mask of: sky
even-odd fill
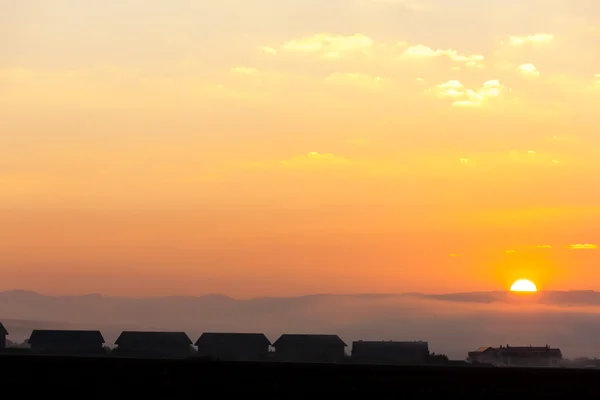
[[[53,294],[99,293],[124,296],[221,293],[237,297],[318,293],[419,292],[433,293],[506,289],[516,278],[531,278],[542,290],[600,289],[599,255],[600,189],[593,183],[600,170],[600,141],[597,112],[600,100],[600,4],[592,0],[454,0],[219,0],[92,0],[0,0],[0,254],[1,290],[24,289]]]

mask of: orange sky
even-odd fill
[[[240,297],[331,292],[473,291],[505,288],[520,277],[533,279],[540,289],[600,289],[597,253],[600,191],[594,183],[600,171],[600,141],[597,112],[600,107],[600,4],[594,1],[549,1],[335,0],[328,2],[286,0],[158,1],[0,0],[0,125],[0,289],[27,289],[50,293],[101,293],[113,295],[145,295],[222,293]]]

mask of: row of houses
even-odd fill
[[[185,332],[123,331],[115,342],[115,348],[110,351],[112,355],[138,357],[158,357],[179,358],[193,356],[232,361],[252,361],[271,360],[295,362],[341,362],[347,360],[346,351],[347,345],[338,335],[328,334],[282,334],[273,344],[263,333],[204,333],[193,343]],[[27,341],[27,345],[31,352],[39,354],[78,354],[83,355],[106,354],[105,339],[100,331],[86,330],[34,330]],[[380,342],[358,341],[353,343],[352,359],[362,362],[401,364],[427,364],[429,360],[428,342]],[[6,330],[0,323],[0,351],[6,347]]]
[[[440,356],[430,354],[428,343],[423,341],[353,341],[351,356],[346,356],[347,345],[338,335],[318,334],[282,334],[273,344],[263,333],[203,333],[194,343],[185,332],[123,331],[115,342],[115,347],[110,353],[117,356],[136,357],[182,358],[194,356],[230,361],[263,361],[272,360],[292,362],[350,362],[375,364],[414,365],[422,365],[438,363]],[[105,341],[100,331],[72,330],[34,330],[27,342],[31,352],[38,354],[72,354],[83,355],[106,354]],[[487,364],[497,366],[559,366],[562,356],[561,350],[548,347],[483,347],[468,354],[468,361],[475,364]],[[8,332],[0,322],[0,351],[5,349]]]

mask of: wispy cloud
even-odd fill
[[[573,250],[594,250],[598,248],[598,246],[594,244],[571,244],[566,247]]]
[[[265,46],[259,46],[258,49],[262,52],[271,55],[275,55],[277,54],[277,50],[271,47]]]
[[[463,64],[467,67],[482,67],[485,56],[478,54],[471,54],[469,55],[461,54],[457,51],[453,49],[437,49],[435,50],[430,47],[420,44],[406,48],[402,54],[402,58],[426,59],[428,58],[445,57],[455,62]]]
[[[365,50],[371,48],[375,42],[369,37],[361,34],[345,35],[335,35],[327,33],[321,33],[289,41],[280,46],[281,50],[289,52],[306,53],[315,53],[325,58],[340,58],[350,53]]]
[[[511,36],[509,40],[512,45],[519,46],[530,43],[546,43],[551,42],[554,38],[554,34],[542,33],[535,34],[522,36]]]

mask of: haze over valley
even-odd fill
[[[272,341],[282,333],[337,333],[350,345],[353,340],[425,340],[430,342],[431,351],[448,354],[451,358],[464,359],[468,351],[481,346],[506,344],[517,345],[541,345],[550,344],[561,348],[566,357],[589,356],[600,356],[600,293],[592,291],[576,291],[568,292],[550,291],[526,295],[504,292],[479,292],[432,295],[415,293],[403,294],[312,295],[299,297],[259,298],[240,300],[225,296],[122,298],[97,295],[77,296],[47,296],[25,291],[0,292],[0,315],[10,334],[9,339],[18,342],[28,337],[32,329],[101,329],[108,344],[112,343],[122,330],[184,330],[194,341],[203,331],[240,332],[264,332]]]

